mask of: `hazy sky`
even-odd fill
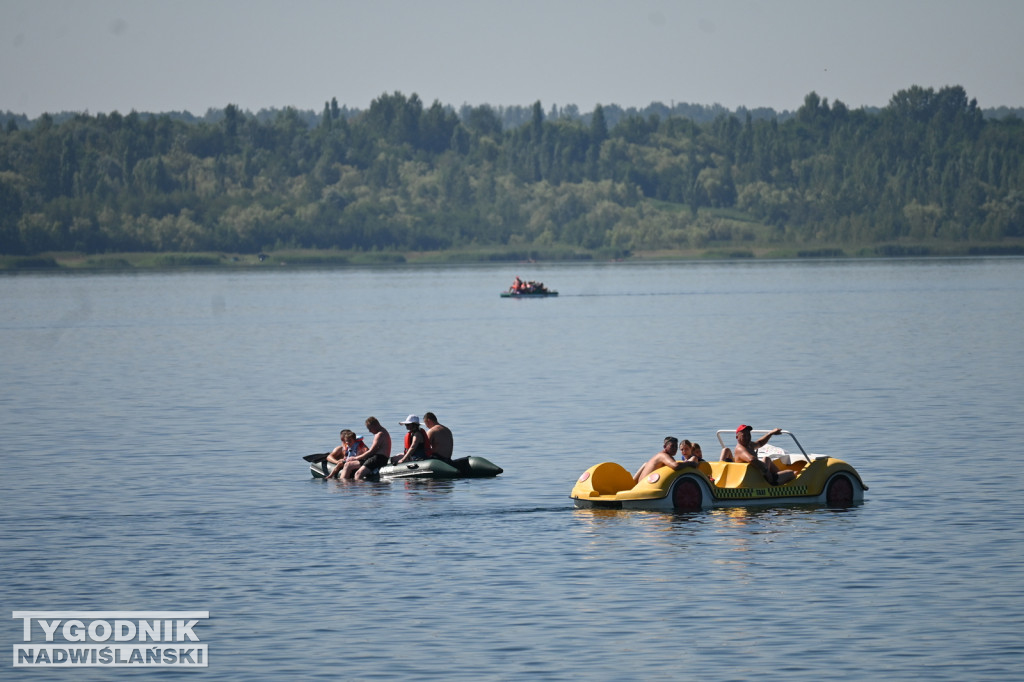
[[[574,104],[587,113],[598,103],[641,107],[656,101],[796,110],[810,91],[850,107],[886,105],[894,93],[914,85],[936,88],[961,84],[982,108],[1024,105],[1024,0],[136,0],[0,0],[0,109],[36,116],[45,111],[148,112],[187,110],[198,115],[231,103],[248,110],[288,106],[318,110],[333,96],[343,105],[362,109],[383,92],[416,93],[426,103],[490,105]]]

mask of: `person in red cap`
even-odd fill
[[[781,428],[775,428],[756,441],[751,440],[752,427],[744,424],[739,426],[736,430],[736,443],[735,451],[730,451],[729,447],[723,448],[720,459],[725,461],[754,464],[772,485],[779,485],[793,480],[796,476],[795,472],[789,470],[779,471],[770,458],[758,459],[757,450],[767,444],[771,437],[782,432]]]

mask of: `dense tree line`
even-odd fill
[[[1024,237],[1024,123],[1016,115],[988,119],[959,86],[934,90],[916,87],[895,94],[886,108],[852,110],[811,93],[793,115],[719,111],[711,118],[598,106],[586,116],[571,108],[544,110],[540,102],[516,112],[481,106],[454,109],[397,92],[382,95],[361,113],[341,108],[332,99],[317,116],[287,108],[269,116],[253,116],[232,105],[200,119],[168,115],[77,114],[59,121],[45,114],[28,127],[9,117],[0,134],[0,253],[30,255],[44,252],[211,251],[251,252],[279,246],[368,250],[430,250],[479,246],[572,247],[617,252],[743,244],[865,244],[943,241],[994,243]]]

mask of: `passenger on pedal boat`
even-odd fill
[[[638,483],[645,477],[659,468],[667,466],[675,470],[688,466],[696,466],[696,462],[687,460],[679,461],[675,460],[674,457],[678,451],[678,439],[670,436],[665,438],[663,444],[663,449],[651,457],[633,476],[634,484]]]
[[[756,441],[751,440],[752,427],[748,425],[741,425],[736,430],[736,436],[737,444],[734,452],[727,448],[723,448],[720,458],[723,461],[750,463],[755,465],[772,485],[778,485],[786,483],[796,478],[796,473],[789,470],[780,471],[769,456],[762,459],[757,458],[757,450],[766,445],[771,437],[783,432],[777,427]]]
[[[698,463],[704,461],[702,453],[701,447],[698,443],[693,443],[691,451],[691,458],[696,460]]]
[[[694,444],[686,438],[679,441],[679,449],[680,459],[683,461],[688,461],[698,463],[702,458],[694,455]],[[696,446],[698,450],[699,452],[699,446]]]

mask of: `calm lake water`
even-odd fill
[[[717,680],[1020,679],[1024,657],[1024,468],[1018,466],[1024,401],[1024,259],[958,259],[909,261],[681,263],[0,276],[0,601],[5,609],[3,677],[12,672],[11,646],[22,641],[18,610],[209,610],[211,617],[199,630],[210,650],[205,671],[118,670],[117,677],[215,676],[219,679],[712,679]],[[793,430],[808,450],[841,457],[856,466],[870,487],[863,504],[846,511],[804,506],[678,514],[575,510],[567,495],[579,473],[597,461],[615,460],[634,470],[669,434],[698,441],[715,457],[714,431],[741,423]],[[340,428],[362,429],[373,414],[398,438],[404,416],[429,410],[454,431],[457,455],[480,454],[506,469],[499,478],[438,483],[350,483],[313,481],[300,456],[333,448]],[[497,296],[517,274],[560,290],[558,299],[508,301]],[[110,670],[35,670],[32,679],[106,679]]]

